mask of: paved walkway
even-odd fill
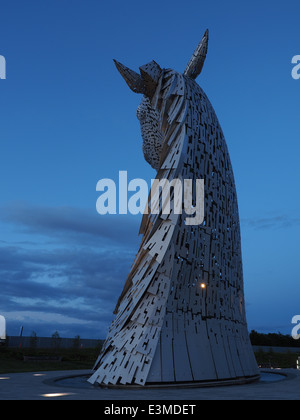
[[[66,381],[55,381],[59,378],[82,375],[90,373],[89,371],[63,371],[28,373],[0,374],[0,400],[47,400],[52,399],[75,400],[109,400],[114,401],[123,400],[150,400],[154,401],[159,400],[189,401],[202,400],[296,400],[300,400],[300,371],[289,369],[277,371],[287,375],[286,379],[276,382],[262,382],[243,385],[224,386],[207,388],[196,388],[184,389],[180,388],[166,389],[104,389],[92,386],[82,380],[77,379],[79,384],[71,384]]]

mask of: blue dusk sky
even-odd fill
[[[300,54],[299,32],[300,0],[273,1],[155,0],[150,1],[92,0],[11,0],[2,3],[0,18],[0,53],[7,62],[7,79],[0,81],[0,135],[0,313],[7,318],[7,334],[16,336],[24,325],[24,335],[50,336],[57,330],[63,337],[104,338],[113,317],[112,313],[141,240],[138,233],[141,216],[119,215],[100,216],[96,211],[96,183],[103,178],[118,180],[119,170],[128,171],[128,179],[141,178],[150,181],[156,174],[143,158],[140,128],[135,113],[142,97],[131,92],[115,68],[113,57],[135,70],[154,59],[163,67],[182,72],[206,29],[210,30],[209,50],[203,71],[197,81],[212,102],[224,132],[230,153],[237,187],[241,222],[246,308],[249,330],[290,334],[292,317],[300,313],[300,272],[299,268],[300,214],[299,182],[300,176],[300,81],[292,78],[292,57]]]

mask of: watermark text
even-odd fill
[[[294,328],[292,330],[292,337],[296,340],[300,339],[300,315],[295,315],[292,319],[292,324],[296,324]]]
[[[6,60],[4,56],[0,55],[0,79],[6,79]]]
[[[292,70],[292,78],[295,80],[299,80],[300,78],[300,55],[295,55],[292,59],[292,64],[296,64],[295,65]]]
[[[186,214],[185,225],[201,225],[204,221],[204,179],[175,179],[169,180],[164,178],[151,180],[150,195],[148,185],[145,180],[138,178],[132,180],[128,183],[127,171],[119,171],[119,181],[118,188],[114,180],[106,178],[99,180],[96,187],[96,191],[101,192],[96,204],[97,211],[100,215],[111,214],[130,214],[134,215],[141,214],[154,214],[173,215]],[[117,206],[117,198],[118,200],[118,209]],[[128,197],[129,193],[133,193]]]
[[[6,321],[4,317],[5,316],[0,315],[0,340],[5,340],[6,338]]]

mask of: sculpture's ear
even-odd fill
[[[139,68],[143,81],[144,79],[144,84],[146,88],[146,94],[151,100],[156,90],[160,76],[161,76],[162,70],[158,64],[154,61],[151,61],[151,62]]]
[[[140,75],[134,71],[128,68],[119,62],[115,60],[114,61],[114,62],[118,70],[126,82],[130,89],[136,93],[140,93],[145,94],[146,90],[143,79],[142,79],[141,75]]]
[[[141,67],[140,68],[141,75],[132,70],[115,60],[114,61],[116,66],[118,70],[126,82],[130,89],[136,93],[141,93],[152,99],[156,89],[162,71],[159,65],[154,61],[151,62]]]
[[[195,80],[200,74],[202,70],[206,57],[208,46],[209,32],[207,29],[201,41],[198,45],[191,58],[187,65],[185,70],[183,74],[186,76],[191,78]]]

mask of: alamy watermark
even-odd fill
[[[0,79],[6,79],[6,60],[4,56],[0,55]]]
[[[295,55],[292,59],[292,64],[296,64],[295,65],[292,70],[292,76],[294,80],[299,80],[300,78],[300,55]]]
[[[5,316],[0,315],[0,340],[5,340],[6,338],[6,321],[4,317]]]
[[[300,339],[300,315],[295,315],[292,319],[291,323],[294,324],[296,324],[294,328],[292,330],[292,337],[296,340]]]
[[[184,212],[187,216],[185,219],[185,225],[201,225],[204,221],[204,179],[174,179],[169,181],[168,179],[151,179],[150,198],[148,201],[149,194],[149,190],[147,182],[140,178],[133,179],[128,183],[127,171],[119,171],[119,182],[118,189],[115,182],[111,179],[106,178],[99,180],[96,187],[96,191],[101,192],[96,204],[97,211],[100,215],[111,214],[149,214],[178,215]],[[129,198],[128,193],[133,193]]]

